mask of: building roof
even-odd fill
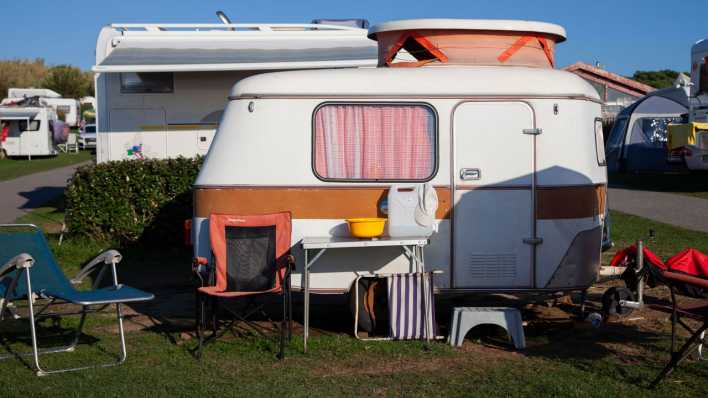
[[[400,20],[382,23],[374,26],[369,29],[369,38],[376,39],[376,33],[383,32],[410,30],[428,30],[432,29],[453,30],[493,31],[504,31],[538,33],[553,36],[556,42],[561,42],[566,40],[566,32],[564,28],[558,25],[544,22],[520,20],[465,19],[412,19],[408,20]]]
[[[608,71],[582,62],[577,62],[569,66],[564,67],[563,70],[577,74],[587,80],[607,85],[608,87],[616,90],[636,97],[641,97],[657,89],[653,87],[633,80]]]
[[[590,98],[599,101],[598,93],[589,83],[574,74],[559,70],[526,67],[506,66],[469,66],[465,67],[389,68],[372,68],[325,70],[311,70],[269,73],[252,76],[239,81],[231,91],[230,98],[248,97],[311,96],[327,98],[361,96],[415,97],[474,96],[555,97],[553,96]]]

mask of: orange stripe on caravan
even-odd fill
[[[339,219],[359,217],[386,217],[379,210],[380,201],[387,196],[388,187],[224,187],[220,188],[194,188],[195,217],[209,217],[210,213],[243,214],[260,214],[283,211],[291,211],[294,219]],[[589,185],[587,186],[555,187],[537,187],[537,219],[561,219],[594,217],[605,212],[606,185]],[[435,216],[439,219],[449,219],[452,205],[449,187],[437,186],[436,191],[439,198],[439,206]],[[503,187],[487,188],[459,187],[463,190],[478,189],[506,189]]]
[[[208,217],[210,213],[259,214],[290,210],[294,219],[339,219],[361,217],[386,217],[379,210],[379,202],[387,196],[388,187],[264,187],[230,187],[226,188],[198,188],[194,189],[195,209],[195,217]],[[439,219],[448,218],[451,204],[449,187],[435,187],[440,201],[436,215]]]

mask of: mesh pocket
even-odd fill
[[[275,226],[257,227],[231,227],[226,227],[227,285],[227,290],[248,292],[269,290],[275,287],[276,278],[275,237]]]

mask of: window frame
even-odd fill
[[[150,95],[154,94],[156,95],[175,94],[175,72],[120,72],[119,75],[119,88],[120,94],[125,94]],[[152,73],[169,74],[171,77],[171,86],[169,91],[154,91],[134,90],[126,89],[124,86],[124,74],[131,73],[137,75],[141,73],[145,73],[152,74]]]
[[[604,139],[604,132],[603,119],[599,117],[594,119],[593,130],[595,144],[596,154],[596,159],[599,166],[603,167],[607,166],[607,154],[605,150]],[[598,146],[598,135],[597,128],[599,122],[600,128],[600,133],[604,145]],[[600,150],[602,150],[603,157],[603,161],[600,160]],[[609,142],[609,136],[608,139]]]
[[[439,139],[440,132],[439,125],[439,116],[435,107],[430,103],[418,101],[397,101],[393,102],[385,101],[325,101],[317,105],[314,109],[311,115],[311,143],[310,148],[311,170],[314,176],[319,180],[325,182],[367,183],[423,183],[428,182],[435,178],[439,171],[440,152]],[[433,168],[430,175],[424,179],[357,179],[335,178],[327,178],[320,175],[316,169],[316,116],[318,111],[322,108],[331,105],[338,105],[371,106],[381,105],[386,106],[421,106],[430,110],[433,117],[434,138],[433,139],[434,148],[433,153]]]

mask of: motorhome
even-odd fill
[[[443,292],[519,291],[548,292],[584,290],[596,281],[599,268],[607,182],[602,133],[601,100],[591,85],[572,73],[554,69],[554,46],[566,39],[565,29],[558,25],[531,21],[434,19],[388,22],[370,28],[369,37],[378,41],[379,67],[342,70],[281,72],[262,74],[241,80],[233,88],[215,139],[194,184],[193,238],[195,255],[209,257],[209,214],[258,214],[289,210],[293,216],[292,245],[299,264],[304,264],[300,241],[306,237],[348,236],[345,219],[356,217],[385,217],[387,192],[393,183],[431,183],[440,203],[435,214],[436,230],[424,252],[426,267],[444,271],[444,277],[436,277],[436,287]],[[311,290],[322,293],[347,293],[359,271],[409,272],[410,262],[395,249],[373,248],[364,259],[348,249],[325,252],[311,274]],[[293,289],[302,288],[302,274],[294,274]]]
[[[26,157],[30,158],[34,156],[49,156],[58,154],[54,141],[52,128],[57,120],[57,116],[53,108],[46,106],[0,106],[0,128],[6,129],[7,135],[0,145],[1,157]]]
[[[376,66],[376,43],[366,37],[367,30],[357,27],[330,24],[338,21],[324,21],[329,24],[233,24],[221,14],[223,24],[113,24],[102,29],[98,37],[96,49],[95,81],[97,106],[97,162],[137,158],[165,158],[181,156],[189,157],[206,154],[222,114],[231,86],[243,78],[267,71]]]
[[[12,102],[26,98],[37,97],[41,98],[45,105],[52,107],[57,114],[58,118],[67,124],[72,127],[78,126],[81,118],[79,100],[68,98],[62,98],[61,94],[49,89],[25,88],[8,88],[8,97],[5,102]]]

